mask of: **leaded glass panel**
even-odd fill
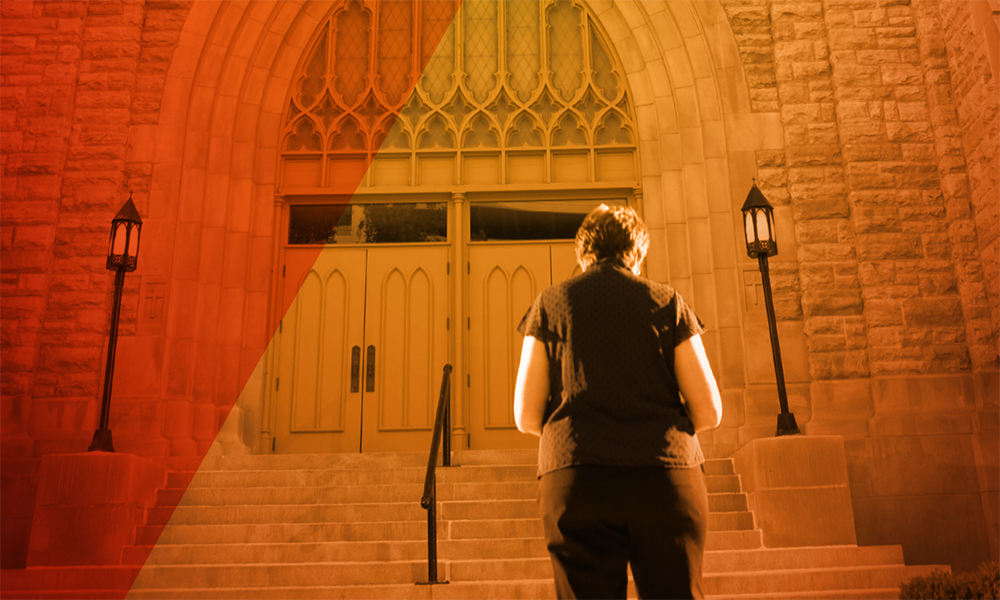
[[[382,3],[379,13],[378,74],[378,87],[390,104],[397,104],[410,87],[412,68],[411,62],[412,50],[412,20],[413,14],[412,7],[402,2],[391,1]]]
[[[510,86],[521,102],[527,102],[536,90],[539,82],[540,61],[539,42],[540,33],[538,22],[540,4],[535,0],[509,0],[506,4],[507,12],[506,30],[507,34],[507,66],[510,77]]]
[[[417,170],[432,163],[412,155],[426,149],[439,153],[497,152],[508,167],[501,183],[510,182],[515,163],[548,169],[557,162],[546,147],[575,147],[574,154],[593,166],[602,146],[615,146],[615,156],[634,156],[636,139],[634,116],[623,70],[586,2],[579,0],[428,0],[336,0],[291,82],[281,151],[296,156],[313,153],[316,160],[342,153],[370,164],[379,149],[409,155]],[[520,177],[519,181],[557,181],[545,175]],[[590,168],[588,177],[603,177],[607,170]],[[417,174],[410,185],[432,180]],[[319,186],[332,185],[325,174]],[[301,170],[285,170],[281,173],[296,174]]]
[[[464,0],[462,7],[464,29],[466,33],[464,46],[465,82],[474,99],[480,102],[485,102],[496,83],[498,50],[497,41],[497,0]]]
[[[572,100],[581,84],[583,67],[581,10],[567,0],[559,0],[549,12],[550,26],[549,61],[553,83],[564,100],[568,102]]]

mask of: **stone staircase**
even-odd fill
[[[175,598],[552,598],[555,592],[536,505],[535,451],[476,451],[456,454],[457,467],[438,469],[438,577],[449,585],[414,585],[427,579],[426,512],[419,507],[427,454],[298,455],[226,457],[219,470],[170,473],[167,488],[159,491],[157,506],[147,511],[146,525],[138,528],[136,546],[124,548],[123,566],[40,568],[4,572],[2,597],[17,598]],[[930,572],[931,566],[905,567],[900,546],[835,546],[765,549],[730,458],[713,458],[706,463],[711,519],[705,563],[704,590],[711,598],[896,598],[901,581]]]

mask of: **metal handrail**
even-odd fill
[[[439,582],[437,578],[437,545],[436,522],[436,469],[439,450],[443,440],[443,466],[447,467],[451,465],[450,439],[451,435],[450,416],[450,376],[452,369],[451,364],[446,364],[443,369],[442,380],[426,473],[423,495],[421,499],[421,507],[428,511],[428,579],[427,584],[449,583],[447,581]]]

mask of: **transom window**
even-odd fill
[[[635,119],[623,72],[603,32],[585,4],[574,0],[466,0],[459,5],[451,0],[410,2],[349,0],[337,3],[319,30],[293,80],[284,122],[282,187],[334,187],[338,185],[407,186],[454,184],[535,184],[635,180],[637,171]]]

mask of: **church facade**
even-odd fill
[[[992,1],[553,0],[188,2],[171,0],[66,2],[5,0],[0,6],[2,121],[2,424],[4,567],[22,564],[41,455],[86,451],[99,416],[113,277],[104,269],[110,220],[131,193],[143,221],[138,269],[126,277],[110,419],[116,450],[148,457],[242,454],[419,451],[428,444],[442,368],[452,364],[453,448],[483,449],[531,447],[513,425],[511,402],[520,339],[514,327],[540,289],[576,274],[571,238],[583,214],[602,203],[628,204],[640,211],[651,233],[644,275],[676,287],[706,322],[705,343],[724,397],[724,423],[701,442],[737,448],[773,434],[779,407],[759,270],[745,252],[741,206],[753,184],[774,204],[778,252],[770,264],[789,404],[804,435],[843,436],[859,544],[903,544],[909,563],[948,563],[964,569],[998,557],[1000,438],[998,363],[998,4]]]

